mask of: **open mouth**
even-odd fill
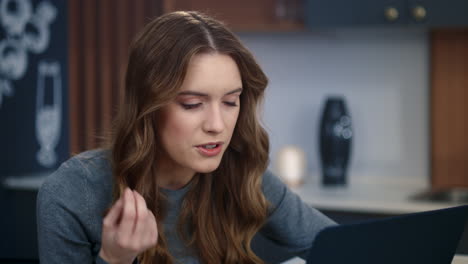
[[[202,145],[200,146],[206,149],[213,149],[221,145],[219,144],[210,144],[206,145]]]
[[[222,143],[207,143],[209,144],[198,145],[197,148],[202,155],[207,156],[215,156],[219,154],[221,152],[222,148]]]

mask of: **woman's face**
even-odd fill
[[[240,74],[236,63],[230,56],[217,53],[202,53],[194,56],[189,64],[187,73],[177,98],[163,108],[159,126],[159,133],[165,154],[162,161],[164,168],[170,170],[176,175],[182,174],[191,176],[196,172],[205,173],[214,171],[219,165],[223,155],[229,144],[238,118],[240,107],[240,95],[242,91],[242,83]]]

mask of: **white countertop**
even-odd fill
[[[2,180],[1,184],[8,189],[15,190],[37,191],[48,176],[54,172],[52,169],[51,171],[47,171],[35,173],[13,176],[6,177]]]
[[[394,177],[388,176],[370,176],[350,175],[348,185],[341,187],[322,187],[318,176],[309,176],[304,180],[304,184],[299,187],[290,189],[299,194],[303,200],[317,209],[332,210],[346,212],[374,213],[391,214],[400,214],[439,209],[455,206],[457,204],[446,203],[426,202],[410,200],[410,197],[416,194],[428,189],[428,180],[414,177],[408,177],[398,176]],[[45,179],[51,172],[45,172],[39,174],[27,175],[20,177],[7,177],[2,182],[4,186],[11,189],[24,190],[37,190]]]
[[[452,260],[451,264],[464,264],[468,263],[468,256],[466,255],[455,255],[454,259]],[[289,260],[282,263],[283,264],[303,264],[307,263],[302,259],[297,257],[294,258]]]
[[[323,187],[320,182],[318,177],[310,176],[304,180],[304,184],[298,187],[292,188],[304,201],[318,209],[333,210],[347,212],[376,213],[389,214],[400,214],[439,209],[458,205],[451,203],[432,202],[416,201],[409,198],[412,196],[428,189],[428,185],[427,180],[410,177],[365,177],[363,176],[350,178],[348,184],[342,187]]]

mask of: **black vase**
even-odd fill
[[[344,97],[335,96],[327,98],[322,113],[320,129],[320,153],[322,172],[322,185],[345,185],[347,181],[347,170],[350,157],[352,138],[353,134],[351,124],[351,119],[346,107],[345,101]]]

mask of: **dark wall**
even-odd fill
[[[0,80],[0,235],[0,263],[35,263],[38,257],[35,208],[37,191],[25,191],[6,188],[3,183],[6,178],[34,177],[34,175],[47,173],[53,171],[69,156],[68,81],[68,12],[66,0],[28,0],[24,1],[10,1],[0,7]],[[41,148],[46,155],[39,155]],[[7,0],[0,0],[4,4]]]
[[[30,17],[23,26],[21,30],[0,22],[0,48],[0,69],[0,85],[8,83],[11,92],[5,92],[5,86],[0,87],[0,177],[20,176],[54,169],[68,157],[69,132],[68,127],[68,70],[67,21],[66,1],[62,0],[49,1],[39,0],[22,2],[28,3],[31,11]],[[44,149],[50,146],[56,159],[42,162],[38,159],[39,149]],[[0,15],[11,16],[22,8],[11,3]],[[58,74],[51,74],[50,66],[46,73],[40,70],[40,65],[49,66],[53,64],[59,67],[54,68]],[[47,2],[52,4],[41,11],[40,5]],[[41,117],[44,109],[54,110]],[[57,98],[55,91],[59,91],[61,96]],[[54,127],[54,121],[58,123],[58,127]],[[43,135],[42,142],[39,134]],[[17,19],[19,24],[22,19]],[[42,96],[39,90],[43,91]]]
[[[6,263],[5,260],[8,259],[8,263],[14,263],[13,259],[24,260],[35,260],[38,258],[37,247],[37,242],[35,205],[37,192],[35,191],[18,191],[8,190],[4,188],[0,188],[0,207],[2,211],[2,215],[0,218],[0,224],[2,236],[0,240],[0,263]]]

